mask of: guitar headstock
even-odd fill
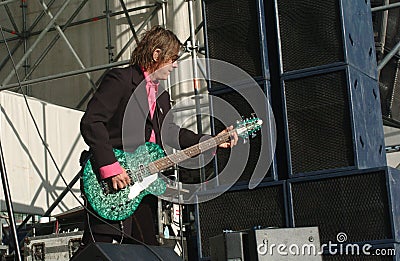
[[[263,122],[261,119],[254,117],[251,118],[242,120],[243,121],[238,121],[236,124],[236,131],[238,135],[239,136],[246,140],[247,138],[248,140],[249,136],[253,136],[255,133],[261,129],[261,126]]]

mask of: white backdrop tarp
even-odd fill
[[[14,211],[20,213],[43,214],[62,192],[66,186],[57,170],[36,129],[32,118],[29,114],[27,106],[22,95],[4,91],[0,93],[0,135],[7,175],[10,188]],[[26,98],[40,132],[51,152],[62,175],[68,183],[77,175],[80,169],[79,161],[80,153],[87,148],[80,135],[79,128],[79,122],[83,112],[51,104],[32,98]],[[79,206],[79,202],[74,198],[72,194],[68,193],[52,213],[52,215],[61,213],[72,208]],[[5,196],[1,186],[0,199],[0,211],[6,211]],[[80,201],[79,180],[72,189]]]

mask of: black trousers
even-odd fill
[[[108,225],[101,219],[93,215],[86,211],[84,225],[84,232],[79,250],[73,255],[75,256],[86,248],[90,243],[97,242],[113,243],[114,242],[126,244],[137,244],[158,245],[156,237],[156,232],[154,218],[154,200],[156,203],[156,197],[152,196],[146,196],[141,203],[132,216],[122,221],[111,221],[107,220]],[[91,212],[94,212],[90,205],[86,204],[86,205]],[[75,260],[73,256],[71,260]]]

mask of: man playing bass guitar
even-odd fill
[[[129,110],[134,110],[135,118],[140,120],[135,124],[142,126],[143,133],[131,133],[129,142],[132,148],[146,142],[156,143],[161,146],[161,127],[165,124],[177,133],[178,144],[167,144],[179,149],[186,148],[198,143],[203,136],[164,120],[171,107],[169,94],[165,91],[156,97],[160,80],[166,80],[173,69],[177,68],[179,55],[182,45],[175,34],[169,30],[156,26],[145,33],[132,54],[130,66],[123,68],[114,68],[107,73],[89,103],[86,111],[81,121],[81,134],[90,148],[91,156],[90,160],[92,167],[98,174],[101,180],[106,180],[115,191],[123,189],[131,182],[130,176],[117,160],[113,149],[123,149],[122,128],[125,111],[132,94],[143,87],[141,101],[130,105]],[[107,225],[103,219],[95,215],[92,207],[85,201],[89,211],[86,211],[85,226],[81,250],[91,242],[103,242],[134,243],[138,241],[152,245],[157,245],[153,213],[155,196],[148,196],[143,198],[140,204],[131,216],[121,221],[117,220],[107,220]],[[238,137],[234,133],[229,141],[219,145],[219,147],[227,148],[236,145]],[[168,142],[168,137],[163,137],[164,141]],[[223,132],[232,130],[232,126]]]

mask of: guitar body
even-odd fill
[[[149,194],[160,195],[164,193],[166,189],[166,185],[164,181],[156,176],[159,174],[150,174],[147,166],[152,162],[166,156],[161,147],[153,143],[147,142],[137,148],[134,153],[125,152],[121,150],[114,149],[114,153],[118,161],[123,168],[130,171],[134,177],[135,183],[115,192],[110,193],[106,193],[104,189],[104,184],[99,177],[93,170],[90,160],[85,164],[83,175],[83,186],[85,195],[92,208],[102,217],[109,220],[123,220],[132,215],[139,205],[144,196]],[[135,173],[139,173],[144,179],[141,178],[138,180]]]

